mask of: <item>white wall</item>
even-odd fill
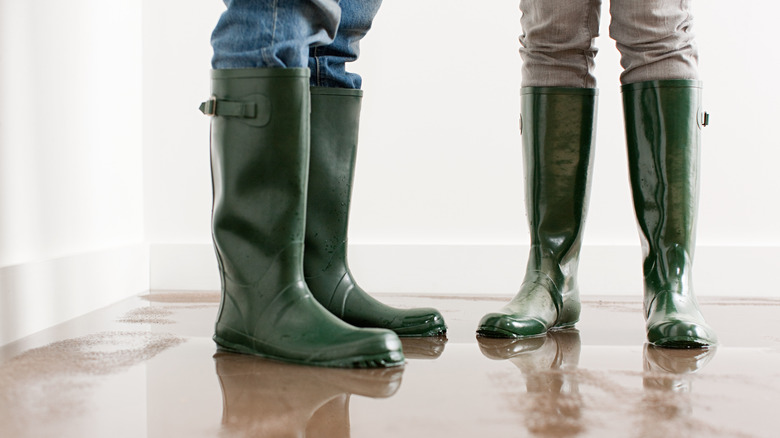
[[[143,241],[141,180],[141,84],[140,5],[133,0],[63,2],[54,0],[17,1],[3,0],[0,27],[0,124],[0,146],[0,200],[2,207],[0,218],[0,266],[4,266]]]
[[[154,1],[144,0],[143,5],[143,17],[144,179],[145,221],[146,238],[153,243],[179,243],[210,242],[211,186],[209,160],[209,120],[198,111],[199,104],[210,96],[210,80],[209,75],[211,52],[209,41],[211,30],[224,7],[220,0],[190,0]]]
[[[353,269],[375,288],[390,289],[375,273],[418,266],[415,277],[423,277],[422,292],[439,277],[456,273],[479,257],[483,267],[500,266],[504,273],[509,265],[522,267],[528,232],[523,207],[520,143],[517,125],[519,109],[519,13],[516,0],[484,2],[477,8],[468,0],[427,1],[395,0],[385,2],[372,30],[363,42],[361,59],[352,67],[364,76],[364,111],[350,231]],[[773,224],[777,215],[775,163],[780,159],[780,147],[770,128],[778,112],[779,90],[767,83],[778,60],[764,54],[765,41],[773,41],[774,18],[780,7],[770,4],[733,14],[724,0],[712,0],[695,4],[696,26],[701,53],[701,72],[705,85],[705,107],[712,115],[712,125],[704,131],[703,174],[699,228],[699,273],[716,274],[712,285],[721,285],[719,294],[773,293],[757,289],[739,290],[742,269],[755,269],[758,264],[721,256],[723,248],[736,247],[736,254],[749,258],[753,247],[767,247],[779,256],[780,229]],[[194,106],[207,95],[208,36],[222,8],[218,0],[195,2],[171,2],[145,2],[145,67],[146,227],[152,245],[153,286],[172,287],[183,278],[175,276],[155,282],[155,266],[165,266],[166,273],[180,255],[199,246],[203,259],[199,268],[210,269],[209,239],[208,122],[194,111]],[[584,277],[591,278],[594,292],[604,291],[602,259],[588,261],[587,253],[611,255],[621,265],[612,270],[634,278],[640,275],[638,241],[629,192],[618,78],[620,71],[615,43],[608,36],[608,3],[604,4],[597,70],[601,91],[595,178],[585,241]],[[445,262],[413,255],[422,244],[441,256],[440,248],[451,248],[452,259]],[[506,282],[488,288],[493,293],[516,281],[516,274],[506,274]],[[174,15],[186,3],[191,14],[185,22]],[[505,246],[511,247],[514,260],[497,259]],[[638,280],[616,286],[620,290],[639,288]],[[384,258],[379,254],[395,245],[394,257]],[[152,79],[152,69],[166,73]],[[721,278],[724,272],[731,277],[731,283]],[[479,288],[478,281],[467,288]]]
[[[72,317],[143,289],[146,252],[138,249],[144,245],[143,214],[141,126],[142,101],[141,96],[141,2],[136,0],[77,0],[66,2],[55,0],[0,0],[0,343]]]
[[[701,66],[708,89],[707,102],[713,117],[713,125],[706,130],[706,145],[703,150],[704,188],[702,203],[701,240],[706,243],[732,245],[776,246],[780,240],[780,228],[776,226],[780,205],[776,202],[779,185],[777,165],[780,154],[780,140],[775,131],[775,125],[780,115],[780,91],[770,82],[780,67],[780,59],[774,56],[766,56],[767,42],[773,41],[777,25],[775,18],[780,10],[777,4],[764,5],[760,8],[740,8],[739,13],[734,13],[726,2],[720,1],[710,6],[710,2],[700,2],[698,7],[699,33],[704,39],[701,44]]]

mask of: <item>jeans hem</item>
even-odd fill
[[[285,68],[271,67],[269,68],[251,68],[229,69],[215,69],[211,71],[211,75],[212,79],[252,78],[283,77],[302,77],[309,78],[310,72],[307,67],[297,68]]]

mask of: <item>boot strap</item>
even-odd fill
[[[254,94],[245,96],[245,100],[239,101],[233,101],[222,99],[212,96],[209,100],[202,102],[199,109],[204,114],[209,116],[232,117],[239,118],[242,122],[253,126],[262,127],[268,124],[271,118],[271,103],[267,96],[263,94]]]
[[[199,108],[202,113],[209,116],[224,116],[231,117],[254,118],[257,116],[257,104],[254,102],[241,102],[222,100],[218,99],[213,95],[209,100],[202,102]]]

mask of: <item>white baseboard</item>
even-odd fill
[[[517,290],[524,274],[528,245],[375,245],[359,244],[350,246],[350,266],[360,285],[371,292],[434,295],[512,296]],[[777,291],[764,285],[764,278],[776,269],[780,258],[780,247],[728,246],[699,246],[696,251],[695,274],[696,293],[701,296],[744,297],[778,297]],[[220,286],[216,260],[211,244],[167,244],[151,246],[151,290],[218,290]],[[582,250],[579,279],[583,296],[641,295],[642,285],[641,252],[638,246],[586,246]]]
[[[189,290],[198,291],[207,290],[214,291],[220,289],[220,280],[215,252],[212,244],[153,244],[150,248],[150,290]]]
[[[211,244],[155,244],[150,246],[136,245],[32,263],[0,268],[0,346],[147,290],[219,290],[220,284],[215,255]],[[380,245],[359,244],[350,246],[350,265],[359,283],[369,292],[449,296],[513,296],[523,278],[528,246],[518,245]],[[767,277],[777,269],[780,258],[780,247],[734,246],[698,246],[696,255],[695,274],[696,293],[700,296],[759,298],[778,298],[777,289],[765,285]],[[583,296],[641,296],[641,253],[637,246],[586,246],[581,250],[580,283]]]
[[[4,345],[26,336],[148,290],[149,286],[149,246],[140,244],[43,261],[0,268],[0,345]]]

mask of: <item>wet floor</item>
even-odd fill
[[[780,437],[780,300],[701,299],[703,311],[720,336],[721,346],[710,350],[662,350],[644,345],[644,331],[639,299],[586,299],[579,328],[525,341],[477,340],[473,332],[481,315],[502,305],[504,298],[425,297],[389,295],[380,297],[387,303],[405,306],[433,306],[439,308],[450,326],[448,339],[403,341],[408,363],[403,367],[378,370],[346,370],[313,368],[218,352],[210,338],[219,298],[215,293],[158,293],[125,301],[0,348],[0,436],[5,437],[449,437]]]

